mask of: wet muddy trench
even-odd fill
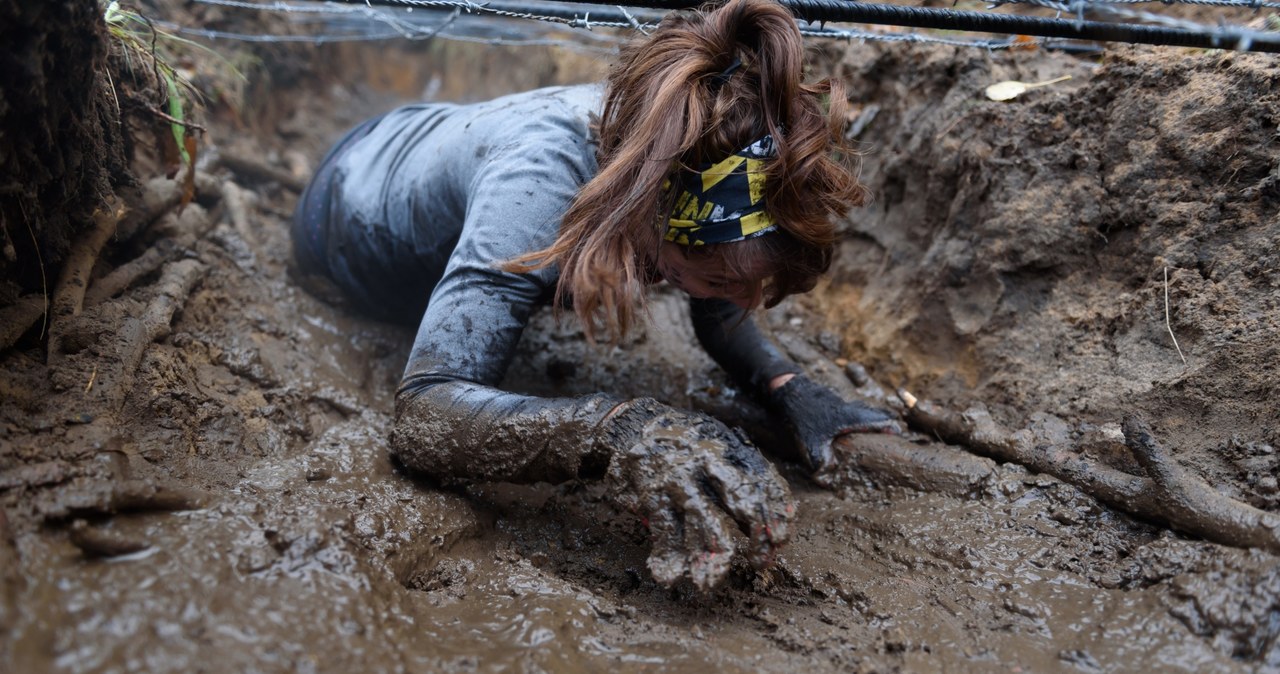
[[[193,205],[162,216],[111,258],[124,263],[163,238],[179,252],[128,290],[87,306],[53,358],[30,337],[4,352],[0,466],[0,671],[504,671],[981,672],[1280,671],[1280,545],[1276,544],[1280,371],[1280,65],[1268,57],[1119,47],[1090,60],[1046,52],[990,53],[955,48],[843,44],[815,47],[812,69],[844,80],[853,106],[849,134],[859,145],[871,201],[841,225],[842,245],[829,281],[761,316],[772,337],[814,377],[845,394],[899,406],[915,429],[901,441],[873,437],[847,445],[847,468],[821,486],[785,458],[776,460],[800,506],[790,542],[775,567],[761,574],[737,559],[725,585],[709,593],[659,587],[646,571],[647,533],[635,516],[613,509],[597,484],[437,486],[403,472],[387,455],[392,402],[414,334],[309,295],[289,277],[288,219],[298,195],[280,180],[214,161]],[[606,59],[545,48],[333,46],[324,57],[332,70],[277,93],[266,125],[210,112],[209,154],[246,157],[302,181],[331,142],[354,123],[406,100],[477,100],[515,90],[598,79]],[[573,320],[536,314],[503,387],[532,394],[649,396],[737,423],[776,456],[785,434],[696,347],[683,294],[658,286],[645,325],[616,348],[588,346]],[[1002,80],[1033,81],[1072,74],[1072,80],[1003,104],[983,98],[983,87]],[[1151,430],[1146,456],[1131,415]],[[895,389],[927,401],[908,411]]]

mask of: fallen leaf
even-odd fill
[[[1031,89],[1046,86],[1071,79],[1070,74],[1050,80],[1033,83],[1026,83],[1018,81],[1004,81],[988,86],[985,91],[987,97],[994,101],[1005,101],[1013,99]]]

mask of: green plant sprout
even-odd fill
[[[234,66],[212,49],[158,28],[146,17],[135,11],[122,7],[117,0],[112,0],[105,5],[103,18],[109,33],[120,45],[125,64],[130,70],[148,66],[164,89],[167,100],[163,114],[167,119],[183,165],[189,167],[191,160],[184,141],[188,128],[198,128],[188,122],[188,112],[201,104],[203,98],[200,91],[172,65],[178,49],[197,49],[223,62],[236,77],[243,78]]]

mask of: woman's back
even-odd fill
[[[555,238],[561,217],[578,188],[596,173],[595,151],[589,140],[588,118],[600,106],[599,86],[544,88],[474,104],[417,104],[391,111],[334,159],[328,231],[324,233],[323,255],[333,278],[343,290],[385,316],[401,315],[415,323],[454,254],[463,257],[458,263],[494,264],[546,246]],[[462,237],[464,228],[492,229],[495,236]],[[536,275],[542,283],[554,284],[555,272]]]

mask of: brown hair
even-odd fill
[[[730,269],[771,268],[768,287],[761,278],[747,280],[756,296],[772,307],[787,295],[810,290],[830,264],[836,238],[832,218],[863,202],[863,191],[845,160],[854,156],[840,144],[845,100],[841,87],[828,79],[811,85],[803,82],[803,40],[791,12],[772,0],[732,0],[719,8],[670,13],[652,35],[626,46],[608,76],[604,109],[599,123],[598,174],[581,189],[562,220],[557,240],[548,248],[523,255],[503,265],[517,273],[558,264],[557,306],[569,296],[589,338],[594,338],[600,320],[614,342],[629,330],[660,245],[673,196],[665,193],[663,183],[676,170],[722,159],[769,133],[776,140],[777,156],[766,163],[766,207],[779,230],[744,241],[687,248],[687,257],[722,256]],[[720,76],[738,58],[743,65],[726,78]]]

